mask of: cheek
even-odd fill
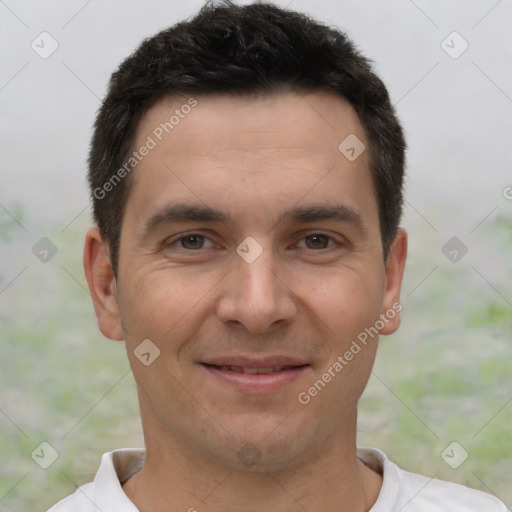
[[[372,280],[368,273],[364,274],[345,271],[336,274],[338,279],[332,277],[325,283],[312,286],[308,306],[314,313],[313,320],[322,331],[326,350],[325,357],[319,358],[319,363],[316,369],[316,380],[310,382],[310,387],[303,390],[311,397],[311,402],[316,409],[316,416],[329,418],[333,425],[339,425],[339,421],[350,411],[357,406],[358,401],[367,384],[373,365],[378,345],[378,334],[371,329],[379,317],[382,298],[381,289],[383,281],[376,276]]]
[[[313,279],[300,278],[300,284],[303,300],[307,305],[323,322],[330,333],[330,337],[345,340],[355,337],[364,329],[374,324],[379,315],[384,295],[384,282],[383,277],[369,270],[344,268],[339,270],[331,270],[324,280],[317,277]]]
[[[208,299],[212,297],[212,293],[219,280],[219,276],[206,274],[200,279],[180,270],[173,271],[167,270],[153,270],[133,274],[132,278],[128,281],[120,302],[121,316],[127,345],[131,347],[138,344],[142,340],[148,338],[154,341],[161,349],[178,351],[180,347],[179,340],[185,340],[193,334],[195,326],[202,321],[207,309],[211,306]]]

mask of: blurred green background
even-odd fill
[[[359,445],[380,447],[403,468],[495,493],[510,506],[512,499],[510,476],[512,468],[512,345],[511,296],[506,296],[504,283],[511,283],[510,263],[512,254],[511,201],[501,201],[499,210],[478,228],[467,255],[457,263],[450,262],[439,249],[449,237],[434,232],[408,208],[406,225],[410,232],[410,252],[403,290],[403,324],[396,335],[382,338],[374,373],[360,404]],[[63,230],[62,226],[49,226],[28,235],[12,216],[23,226],[32,221],[24,218],[22,207],[12,206],[10,214],[2,213],[2,253],[7,256],[26,251],[42,236],[48,236],[58,248],[57,254],[45,264],[34,257],[18,264],[25,269],[13,282],[0,273],[2,342],[0,426],[1,430],[0,511],[43,510],[94,477],[102,453],[117,448],[143,446],[135,389],[123,344],[105,340],[98,332],[82,269],[81,258],[83,236],[90,220],[85,212]],[[31,458],[32,451],[45,440],[59,452],[58,460],[44,471]],[[441,457],[441,452],[455,440],[470,454],[458,469],[450,468]],[[486,282],[481,276],[489,275],[497,268],[503,279]]]

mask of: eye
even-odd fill
[[[332,241],[330,236],[322,234],[316,233],[304,237],[301,241],[297,246],[303,248],[302,241],[306,241],[305,248],[312,249],[325,249],[334,244],[328,242]]]
[[[203,235],[192,233],[180,237],[173,242],[168,245],[173,246],[179,244],[179,248],[190,250],[196,250],[200,249],[205,248],[205,244],[209,242],[211,247],[213,242]]]

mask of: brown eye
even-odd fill
[[[186,249],[199,249],[203,247],[205,238],[205,236],[192,234],[193,235],[188,235],[181,238],[181,246]]]
[[[330,237],[326,235],[318,234],[310,235],[304,238],[306,241],[306,246],[311,249],[323,249],[329,247],[329,241]]]

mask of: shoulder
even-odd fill
[[[102,457],[101,463],[93,482],[87,483],[77,488],[75,492],[54,505],[48,512],[96,512],[100,510],[111,510],[113,506],[116,512],[136,512],[136,508],[123,491],[122,484],[132,475],[140,469],[145,453],[144,449],[121,449],[105,453]]]
[[[63,499],[51,507],[47,512],[82,512],[86,510],[85,506],[87,503],[87,495],[92,489],[92,483],[88,483],[80,487],[72,494]]]
[[[507,510],[504,504],[494,496],[487,493],[457,484],[404,471],[399,469],[402,474],[402,483],[403,495],[405,499],[403,512],[414,512],[419,511],[438,512],[506,512]]]
[[[358,453],[359,458],[372,468],[382,473],[383,477],[383,484],[377,501],[371,509],[371,512],[386,512],[390,510],[398,510],[405,512],[507,512],[505,505],[498,499],[492,495],[457,484],[405,471],[389,460],[385,454],[379,450],[372,448],[359,448]]]

